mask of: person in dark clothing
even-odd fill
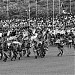
[[[38,58],[36,57],[40,54],[38,54],[38,50],[37,41],[34,41],[34,45],[33,50],[36,60]]]
[[[17,48],[18,56],[19,61],[22,56],[21,52],[22,50],[20,45],[19,44]]]
[[[69,36],[68,39],[68,48],[71,48],[73,40],[71,36]]]
[[[12,31],[10,35],[11,36],[15,36],[16,35],[16,31]]]
[[[43,57],[45,56],[45,52],[44,45],[44,41],[38,44],[38,45],[40,52],[40,56]]]
[[[7,52],[8,50],[7,42],[5,41],[4,40],[3,49],[4,53],[3,51],[4,56],[4,60],[2,61],[6,62],[8,57],[7,53],[8,54]]]
[[[3,55],[2,48],[2,44],[0,42],[0,51],[1,57],[0,55],[0,60],[2,60]]]
[[[11,58],[12,54],[11,52],[13,51],[13,47],[12,43],[11,43],[8,49],[9,49],[10,53],[9,51],[9,55]]]
[[[72,31],[72,29],[69,34],[69,36],[73,37],[74,35]]]
[[[29,41],[28,40],[26,48],[27,50],[27,57],[31,57],[29,56],[31,52],[30,51],[30,47],[31,49],[30,45],[31,45]]]
[[[12,55],[11,60],[12,62],[14,58],[14,62],[16,60],[17,56],[17,49],[15,45],[13,44],[12,48],[13,56]]]
[[[56,56],[60,56],[61,55],[62,57],[63,53],[63,45],[64,47],[63,41],[60,41],[60,43],[58,43],[59,54]]]
[[[23,57],[26,53],[25,46],[25,41],[23,39],[23,42],[21,46],[23,53]]]

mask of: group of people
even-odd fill
[[[26,57],[30,57],[31,51],[31,47],[33,50],[33,51],[35,58],[39,57],[37,56],[44,57],[46,53],[47,50],[48,52],[48,50],[52,45],[53,47],[56,46],[58,48],[59,52],[59,54],[57,56],[63,55],[63,51],[64,47],[63,49],[64,45],[65,45],[70,48],[73,46],[75,50],[75,37],[72,31],[72,30],[68,33],[69,32],[65,31],[65,34],[59,34],[61,33],[54,34],[52,30],[52,33],[50,32],[48,28],[40,29],[41,28],[34,29],[36,28],[27,28],[29,29],[24,30],[26,29],[22,30],[19,34],[16,30],[14,31],[12,31],[9,35],[1,37],[0,40],[1,38],[0,47],[0,56],[2,60],[3,58],[3,61],[7,61],[8,58],[11,58],[11,60],[16,60],[17,57],[20,61],[20,58],[26,55],[28,56]],[[15,36],[13,36],[13,33],[15,33]],[[7,33],[8,35],[8,32]]]
[[[33,47],[33,51],[36,59],[38,57],[36,56],[44,57],[46,53],[47,47],[45,40],[45,39],[42,32],[44,32],[43,28],[42,30],[38,29],[37,30],[34,28],[24,27],[23,29],[18,32],[17,30],[8,30],[8,32],[2,33],[1,37],[2,36],[0,39],[1,39],[0,45],[0,49],[1,59],[3,59],[3,61],[5,61],[9,58],[11,58],[11,60],[16,60],[17,56],[20,61],[20,58],[26,54],[27,54],[27,57],[29,57],[31,52],[30,53],[30,48]]]
[[[25,19],[24,20],[22,19],[18,19],[6,20],[2,20],[0,21],[0,25],[2,26],[0,30],[0,59],[4,61],[5,63],[7,60],[7,59],[11,58],[11,62],[12,60],[16,60],[18,57],[19,61],[23,56],[27,55],[27,57],[30,57],[31,51],[31,47],[33,50],[33,52],[36,59],[37,59],[38,56],[42,58],[45,57],[46,53],[47,50],[48,52],[49,47],[54,46],[52,47],[56,46],[58,48],[59,52],[57,55],[57,56],[61,56],[63,55],[64,45],[66,45],[71,48],[71,46],[73,46],[75,50],[75,35],[74,31],[71,27],[70,25],[70,31],[68,32],[66,25],[67,24],[72,25],[72,27],[74,27],[75,21],[75,17],[71,15],[69,16],[65,15],[67,16],[62,16],[59,18],[56,17],[55,20],[54,25],[51,24],[53,24],[50,19],[44,20],[43,18],[39,18],[37,22],[36,23],[36,19],[31,19],[33,20],[29,21]],[[64,25],[65,23],[65,27]]]

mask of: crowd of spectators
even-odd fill
[[[57,29],[62,29],[71,28],[69,29],[74,28],[75,22],[75,15],[69,14],[63,14],[59,16],[56,16],[54,19],[54,23],[52,18],[46,19],[42,18],[38,18],[38,20],[34,19],[31,19],[29,22],[29,19],[15,19],[5,20],[1,20],[0,23],[0,29],[4,29],[5,33],[7,31],[5,30],[14,29],[20,29],[25,27],[29,27],[28,26],[33,28],[34,26],[34,28],[41,27],[49,27],[50,29],[53,28],[51,29],[55,28],[53,29],[59,28]]]

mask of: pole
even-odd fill
[[[54,29],[54,0],[53,1],[53,31]]]
[[[9,9],[8,0],[7,1],[7,20],[9,17]]]
[[[30,0],[29,1],[29,27],[30,25]]]
[[[37,0],[36,1],[36,21],[37,19]]]
[[[59,16],[60,14],[60,0],[59,1]]]
[[[49,9],[48,4],[48,0],[47,1],[47,19],[49,14],[48,11]]]
[[[70,1],[70,14],[71,12],[71,0]]]

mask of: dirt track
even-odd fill
[[[30,58],[24,57],[19,61],[20,60],[12,61],[8,60],[7,62],[0,61],[0,75],[75,75],[74,71],[75,71],[74,67],[75,67],[74,59],[75,59],[74,49],[73,48],[71,49],[65,48],[64,53],[65,54],[61,57],[58,57],[56,56],[58,52],[57,48],[56,47],[52,48],[54,47],[50,47],[48,52],[45,58],[41,58],[35,59],[34,58],[33,52]]]

